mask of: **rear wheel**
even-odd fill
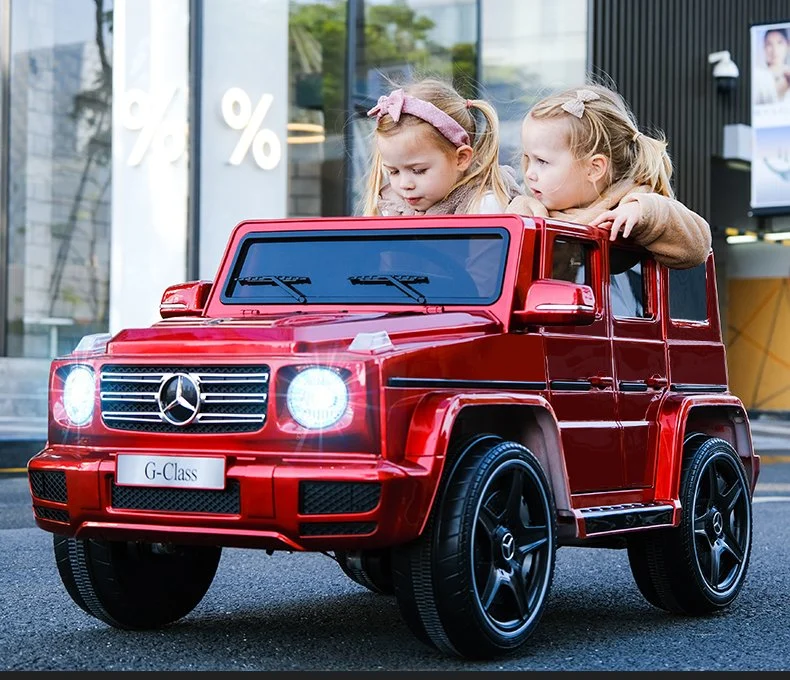
[[[529,450],[515,442],[501,440],[492,436],[482,436],[470,442],[449,474],[424,532],[418,539],[393,551],[393,559],[396,597],[405,621],[420,640],[449,654],[474,659],[495,658],[518,650],[534,631],[543,613],[554,573],[556,546],[556,515],[551,491],[542,467]]]
[[[392,572],[391,552],[387,549],[348,553],[343,551],[335,551],[335,557],[342,571],[352,580],[377,594],[392,595],[394,591]]]
[[[221,554],[221,547],[173,546],[133,542],[119,542],[89,539],[83,540],[54,535],[54,549],[58,571],[67,591],[75,603],[87,613],[112,626],[123,629],[150,629],[157,628],[178,620],[193,610],[205,595],[215,575]]]
[[[629,563],[638,588],[647,601],[657,607],[671,612],[692,615],[703,615],[723,608],[732,603],[742,589],[750,558],[752,539],[752,509],[750,487],[745,470],[736,452],[728,442],[717,438],[695,438],[687,444],[681,480],[680,497],[682,512],[680,525],[675,528],[644,532],[629,539],[628,548]]]

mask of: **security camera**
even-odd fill
[[[714,64],[712,73],[716,83],[717,88],[719,92],[729,92],[735,89],[737,85],[737,81],[740,75],[738,67],[732,60],[729,51],[721,51],[709,54],[709,63]]]

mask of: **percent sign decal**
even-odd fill
[[[262,95],[253,111],[251,99],[242,88],[232,87],[226,91],[222,98],[221,106],[223,119],[232,129],[243,130],[229,159],[231,165],[239,165],[251,147],[254,160],[261,169],[268,170],[273,169],[280,161],[282,153],[280,140],[271,129],[260,129],[264,119],[274,99],[273,95],[266,93]]]
[[[133,167],[139,164],[147,150],[152,147],[161,152],[167,161],[174,162],[182,155],[186,147],[186,126],[173,121],[164,121],[165,116],[176,95],[178,88],[173,88],[166,96],[154,98],[141,89],[130,89],[124,95],[122,113],[122,125],[132,131],[140,131],[129,155],[128,164]]]

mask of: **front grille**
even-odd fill
[[[119,486],[113,483],[112,488],[112,508],[119,509],[198,513],[225,514],[240,514],[240,488],[237,479],[228,479],[225,490],[206,490]]]
[[[100,392],[102,420],[107,427],[119,430],[154,433],[191,433],[208,434],[253,432],[259,430],[265,422],[268,399],[268,387],[270,371],[268,366],[146,366],[104,365],[100,375]],[[162,384],[175,374],[187,374],[198,384],[200,398],[197,416],[188,425],[178,425],[168,421],[161,410],[158,395]]]
[[[299,513],[307,515],[353,513],[362,513],[370,511],[378,504],[381,492],[381,484],[377,482],[323,482],[305,481],[300,483]]]
[[[33,496],[46,500],[63,503],[67,503],[66,474],[62,471],[29,471],[29,480]]]
[[[304,536],[357,535],[371,534],[377,527],[376,522],[318,522],[316,523],[302,523],[300,526],[300,534]]]
[[[63,510],[55,509],[34,505],[33,507],[35,516],[42,519],[65,523],[69,523],[69,515],[67,511]]]

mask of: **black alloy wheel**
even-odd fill
[[[727,441],[718,438],[694,437],[686,444],[680,490],[682,512],[680,525],[675,528],[644,532],[629,539],[628,548],[629,563],[638,588],[648,602],[659,608],[675,613],[691,615],[704,615],[729,606],[741,591],[749,565],[752,541],[752,503],[750,486],[745,469],[737,453]]]
[[[414,634],[420,639],[448,654],[473,659],[491,659],[515,652],[523,645],[534,631],[544,611],[554,572],[556,552],[556,513],[550,486],[539,461],[521,444],[487,435],[474,439],[462,453],[451,471],[425,531],[420,538],[394,553],[395,592],[402,615]]]

